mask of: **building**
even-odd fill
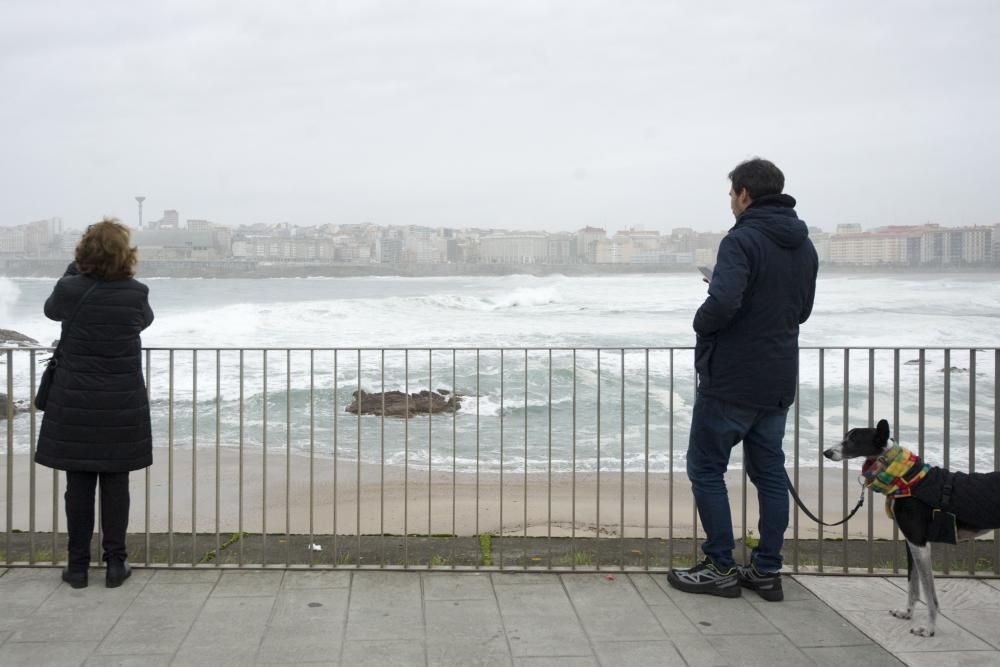
[[[391,264],[399,264],[402,258],[403,246],[402,240],[398,237],[378,239],[375,244],[375,254],[373,259],[376,263]]]
[[[994,262],[997,255],[994,251],[997,227],[978,226],[954,228],[942,228],[935,223],[915,226],[885,226],[869,232],[859,231],[859,225],[837,225],[838,232],[828,238],[828,261],[833,264],[861,266],[909,266],[980,265]]]
[[[910,263],[908,250],[909,246],[906,236],[891,233],[873,232],[864,232],[860,233],[839,233],[832,236],[829,242],[829,257],[831,263],[860,266],[903,265]]]
[[[994,262],[993,244],[994,232],[998,227],[977,227],[970,227],[927,230],[920,235],[920,263],[925,264],[948,265],[963,264],[981,264]]]
[[[587,226],[576,232],[577,242],[577,252],[579,257],[585,261],[595,263],[597,254],[596,243],[607,240],[606,229]]]
[[[159,228],[133,231],[131,237],[137,248],[142,260],[214,260],[222,257],[216,248],[213,232],[193,232],[179,229]]]
[[[481,237],[479,247],[479,261],[488,264],[535,264],[548,263],[549,251],[549,240],[546,234],[526,233],[514,234],[492,234]]]

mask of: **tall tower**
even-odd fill
[[[137,201],[138,205],[138,209],[139,229],[142,230],[142,211],[143,203],[146,197],[144,196],[135,196],[135,200]]]

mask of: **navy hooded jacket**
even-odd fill
[[[818,266],[817,254],[809,238],[806,224],[796,216],[794,198],[781,194],[759,197],[742,213],[721,243],[709,288],[709,295],[696,313],[693,324],[697,336],[695,364],[699,380],[699,394],[759,409],[787,409],[794,399],[798,362],[798,326],[807,320],[812,310]]]

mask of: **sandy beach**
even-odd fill
[[[648,524],[649,537],[690,537],[696,520],[690,486],[684,472],[646,474],[633,472],[620,473],[602,471],[599,482],[596,473],[515,473],[493,474],[456,473],[436,468],[430,475],[426,466],[376,465],[341,459],[336,462],[336,484],[333,459],[271,451],[265,459],[261,450],[237,448],[199,448],[194,466],[190,449],[155,448],[152,468],[131,474],[132,498],[130,532],[181,532],[204,531],[235,532],[313,534],[454,534],[466,536],[481,533],[536,536],[570,536],[621,536],[642,537]],[[7,456],[0,457],[0,513],[7,530],[8,498],[11,529],[49,531],[53,522],[53,478],[58,478],[56,522],[64,530],[61,493],[64,488],[63,476],[32,462],[27,454],[13,456],[12,487],[8,489]],[[738,469],[727,474],[736,537],[757,528],[756,489],[748,483],[745,521],[743,511],[743,472]],[[843,471],[826,469],[822,489],[824,520],[837,521],[845,515]],[[815,514],[819,511],[820,472],[814,468],[800,469],[799,495]],[[874,537],[892,537],[892,524],[884,514],[882,498],[876,497],[872,506]],[[849,538],[868,537],[868,502],[848,526]],[[847,481],[847,509],[853,508],[861,490],[851,473]],[[798,535],[816,537],[817,525],[800,513]],[[823,529],[825,537],[844,537],[843,527]],[[30,501],[33,484],[35,500],[33,511]]]

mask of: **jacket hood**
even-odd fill
[[[737,228],[742,226],[751,227],[759,231],[781,247],[796,248],[803,244],[808,237],[808,229],[805,223],[798,218],[794,208],[796,200],[787,194],[764,195],[753,201],[750,205],[740,216],[735,226]]]

